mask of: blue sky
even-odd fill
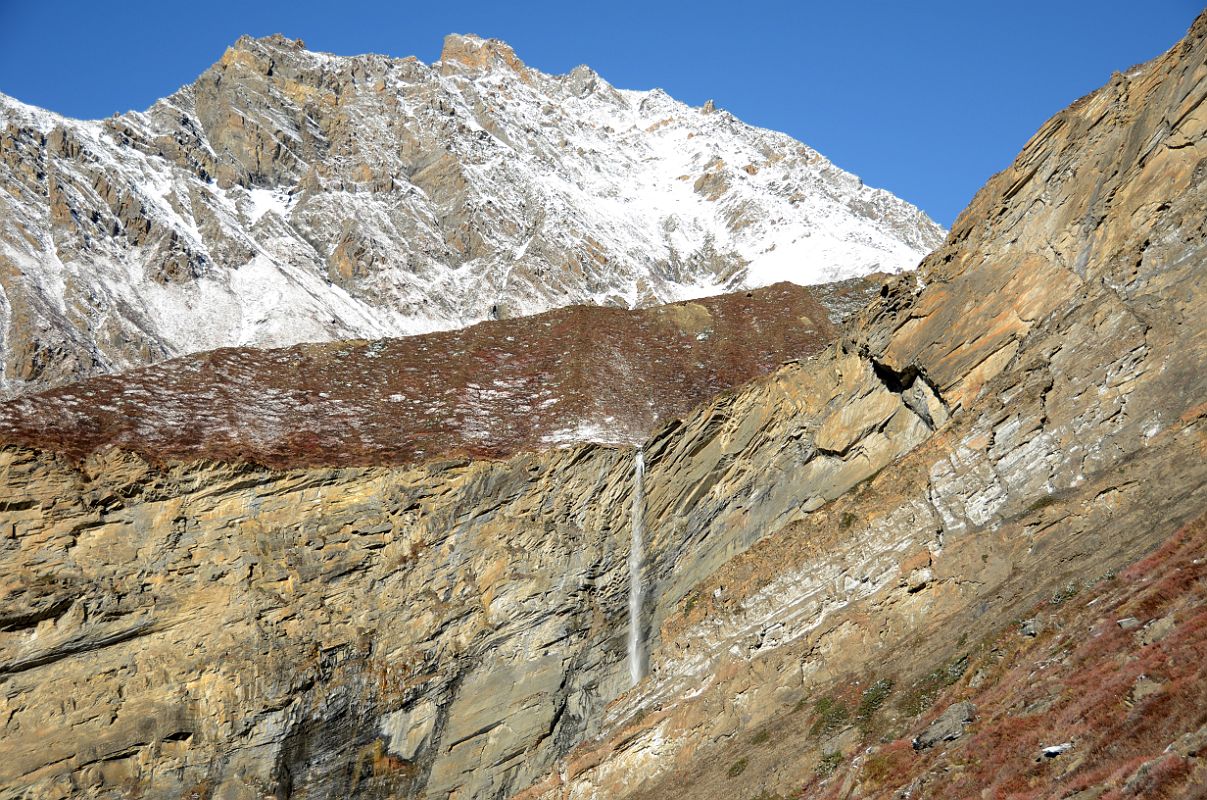
[[[276,32],[305,40],[308,47],[342,54],[373,52],[435,60],[446,32],[469,32],[506,39],[527,64],[556,74],[586,62],[620,88],[659,88],[692,105],[711,99],[747,122],[788,132],[871,184],[884,187],[923,208],[947,226],[988,176],[1005,167],[1041,122],[1078,97],[1106,82],[1112,73],[1159,54],[1182,36],[1202,6],[1181,0],[1056,0],[893,2],[602,2],[365,2],[361,0],[272,2],[56,2],[0,0],[0,92],[71,116],[98,117],[148,104],[195,78],[243,32],[258,36]]]

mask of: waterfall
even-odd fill
[[[641,680],[645,672],[645,657],[641,615],[643,602],[642,569],[644,558],[644,472],[645,468],[643,450],[639,447],[635,454],[634,487],[631,518],[631,543],[628,562],[629,572],[629,631],[628,654],[630,674],[633,686]]]

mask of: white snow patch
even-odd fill
[[[273,212],[283,219],[287,219],[289,196],[285,191],[278,189],[253,188],[249,192],[253,207],[251,214],[251,224],[256,224],[267,212]]]

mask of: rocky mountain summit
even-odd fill
[[[285,346],[308,341],[407,335],[580,304],[636,307],[788,281],[811,284],[911,268],[942,240],[943,231],[917,209],[835,167],[815,151],[783,134],[751,127],[715,107],[691,108],[661,92],[617,90],[586,66],[554,76],[525,66],[503,42],[453,35],[435,64],[373,55],[343,57],[311,52],[283,36],[239,40],[195,82],[147,109],[92,122],[71,120],[0,97],[0,392],[10,395],[225,345]]]
[[[118,391],[161,391],[167,408],[188,409],[169,365],[90,387],[115,410],[70,409],[68,387],[12,405],[0,466],[0,798],[524,798],[1041,798],[1198,797],[1207,783],[1207,569],[1207,320],[1207,12],[1169,52],[1127,72],[1053,117],[978,194],[919,272],[891,279],[817,351],[697,403],[633,445],[591,443],[448,455],[415,452],[401,463],[248,463],[231,451],[140,453],[109,413],[125,413]],[[673,324],[692,333],[689,305],[640,312],[627,326]],[[34,426],[39,401],[74,429],[63,441]],[[190,419],[165,419],[160,429],[167,442],[187,442]],[[361,380],[372,343],[345,346]],[[215,354],[215,386],[239,354]],[[684,340],[682,371],[707,352]],[[273,377],[269,353],[250,374]]]

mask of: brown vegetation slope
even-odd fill
[[[1087,584],[1069,583],[1032,607],[1019,610],[1026,617],[971,638],[955,656],[916,682],[899,685],[890,673],[874,669],[844,677],[830,692],[799,704],[794,735],[826,750],[814,769],[798,773],[802,788],[782,796],[822,799],[924,797],[936,800],[979,797],[1037,800],[1044,798],[1119,800],[1126,797],[1207,798],[1207,557],[1207,517],[1184,527],[1154,553],[1117,574],[1111,573]],[[732,786],[740,787],[751,757],[735,755],[727,764]],[[770,725],[751,736],[752,750],[789,730]],[[958,720],[937,743],[929,741],[941,731],[930,726],[943,717]]]
[[[531,317],[482,323],[466,329],[398,339],[299,345],[281,349],[231,348],[185,357],[120,375],[94,378],[0,405],[0,443],[51,449],[79,458],[110,445],[159,461],[210,459],[247,461],[272,466],[398,464],[445,456],[496,457],[575,441],[639,442],[658,424],[681,415],[705,399],[792,360],[816,354],[838,335],[827,308],[865,297],[880,284],[870,279],[811,289],[784,283],[767,288],[635,311],[598,307],[570,307]]]

